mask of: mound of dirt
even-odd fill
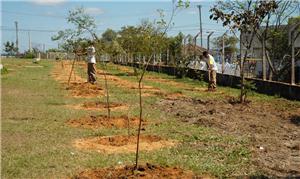
[[[124,128],[138,126],[139,122],[139,118],[129,118],[126,116],[116,117],[112,117],[108,118],[107,116],[101,115],[99,116],[91,116],[78,119],[74,119],[67,121],[67,124],[73,127],[90,128],[94,129],[103,127],[110,128],[114,127],[119,128]],[[142,124],[142,125],[146,125],[146,123],[143,119]]]
[[[86,82],[84,83],[78,83],[74,82],[76,83],[71,83],[66,89],[71,91],[72,96],[77,97],[95,97],[100,95],[104,95],[104,89],[103,89],[97,85],[94,85]]]
[[[73,177],[75,179],[87,179],[87,178],[91,179],[114,178],[112,179],[119,178],[125,178],[129,179],[138,178],[148,179],[163,178],[175,179],[178,178],[185,179],[198,178],[197,176],[190,171],[186,171],[182,169],[175,167],[166,167],[154,165],[147,163],[148,164],[140,165],[138,167],[136,171],[134,166],[129,166],[115,167],[100,169],[90,170],[84,171]],[[203,178],[210,178],[208,177],[200,177]]]
[[[87,108],[108,108],[108,106],[106,102],[103,102],[98,101],[94,102],[84,102],[84,105],[83,103],[82,107]],[[122,104],[116,103],[109,103],[109,107],[113,108],[122,106]]]
[[[79,139],[75,140],[73,144],[74,144],[75,147],[80,149],[95,150],[102,153],[114,154],[119,153],[129,153],[134,152],[136,151],[136,147],[137,137],[135,136],[106,136],[104,137],[97,137],[85,139]],[[143,151],[147,151],[156,150],[161,148],[174,146],[177,142],[169,140],[164,140],[161,138],[157,136],[148,136],[141,135],[140,138],[140,150]]]
[[[203,126],[211,127],[217,129],[219,132],[236,136],[243,136],[249,140],[251,145],[250,149],[252,152],[252,166],[262,171],[270,176],[281,177],[300,175],[300,147],[299,113],[299,105],[292,104],[286,101],[278,100],[270,102],[258,102],[254,101],[245,105],[246,104],[231,103],[230,98],[226,99],[206,100],[200,99],[178,98],[180,99],[166,100],[161,100],[158,105],[158,107],[182,120],[182,121]]]

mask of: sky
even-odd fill
[[[130,0],[113,0],[109,1],[93,0],[88,1],[62,0],[38,0],[14,1],[2,0],[0,5],[1,9],[1,51],[3,48],[3,43],[7,41],[16,41],[15,22],[18,22],[19,34],[19,48],[21,52],[29,49],[29,35],[31,41],[32,47],[36,47],[42,50],[44,45],[45,49],[53,48],[57,48],[59,42],[50,40],[58,31],[74,27],[67,23],[66,17],[68,16],[68,12],[78,7],[84,7],[88,14],[95,18],[97,27],[98,36],[108,28],[118,31],[122,26],[129,25],[138,25],[142,19],[148,19],[152,21],[159,18],[157,9],[163,9],[166,15],[167,20],[170,15],[172,7],[172,1],[162,0]],[[185,35],[190,34],[194,36],[199,32],[199,12],[197,5],[202,5],[203,46],[206,48],[208,32],[215,31],[211,38],[220,36],[227,30],[222,27],[223,26],[208,18],[210,14],[209,10],[215,1],[195,0],[190,0],[190,7],[186,9],[178,11],[173,21],[175,25],[168,32],[169,37],[178,34],[181,30]],[[200,44],[200,37],[196,43]]]

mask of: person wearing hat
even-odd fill
[[[217,86],[216,74],[218,69],[215,61],[214,57],[206,51],[204,51],[203,54],[203,56],[208,66],[207,65],[209,80],[208,90],[211,91],[215,91]]]
[[[96,70],[95,66],[96,62],[95,53],[96,53],[95,49],[94,44],[91,40],[89,43],[90,44],[88,48],[87,49],[87,55],[88,69],[87,67],[88,81],[89,83],[94,84],[96,83]]]

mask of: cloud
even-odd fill
[[[56,5],[61,4],[67,1],[65,0],[31,0],[31,2],[35,3],[33,4],[44,5]]]
[[[96,15],[103,14],[104,12],[102,9],[93,7],[89,7],[91,8],[85,8],[85,11],[86,13]]]

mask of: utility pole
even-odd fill
[[[295,83],[295,39],[296,41],[295,36],[296,29],[300,26],[300,22],[299,22],[292,26],[292,27],[289,32],[289,44],[291,45],[292,49],[291,69],[291,85],[294,85]]]
[[[222,75],[224,73],[225,59],[225,33],[222,37]]]
[[[15,21],[16,33],[16,44],[17,52],[17,56],[19,53],[19,45],[18,32],[18,23],[19,22]]]
[[[224,73],[225,65],[225,35],[226,35],[228,31],[226,31],[222,36],[222,75]]]
[[[167,61],[166,65],[168,65],[169,61],[169,47],[167,50]]]
[[[263,79],[265,82],[266,78],[266,64],[265,49],[265,39],[263,34],[262,39],[263,37],[262,42],[262,65]]]
[[[45,52],[45,44],[43,44],[43,52]]]
[[[30,31],[28,31],[28,35],[29,45],[29,51],[30,53],[32,49],[31,44],[31,40]]]
[[[201,43],[201,47],[203,47],[203,42],[202,29],[202,21],[201,12],[201,8],[202,6],[201,5],[197,5],[198,9],[199,9],[199,13],[200,27],[200,33]]]
[[[291,66],[291,84],[294,85],[295,83],[295,37],[294,35],[295,31],[292,31],[291,33],[291,37],[292,53],[292,57],[291,61],[292,59]]]

